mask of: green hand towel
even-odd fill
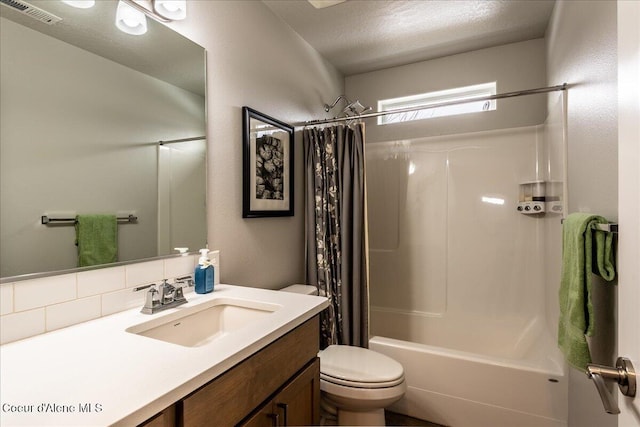
[[[565,355],[569,364],[578,369],[585,370],[587,364],[591,362],[591,358],[586,337],[595,334],[595,322],[591,297],[591,272],[597,274],[610,282],[615,276],[615,269],[613,257],[613,237],[612,233],[596,230],[596,223],[608,223],[603,217],[584,213],[573,213],[566,218],[563,224],[563,242],[562,271],[559,295],[560,307],[560,316],[558,334],[558,345]]]
[[[80,267],[111,263],[117,261],[117,219],[115,215],[78,215],[76,218],[76,243],[78,247],[78,264]]]

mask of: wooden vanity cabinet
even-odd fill
[[[184,427],[198,427],[210,425],[223,426],[235,426],[256,409],[263,408],[270,398],[284,386],[288,384],[292,386],[299,384],[296,380],[302,381],[305,371],[296,375],[316,359],[319,348],[319,322],[316,316],[269,345],[200,389],[183,399],[182,415]],[[292,402],[287,412],[297,414],[298,410]],[[319,376],[319,364],[312,363],[308,369],[315,369]],[[312,413],[313,417],[319,410],[319,399]],[[319,397],[319,380],[313,383]]]
[[[320,360],[317,358],[297,375],[279,392],[256,413],[240,424],[241,427],[262,427],[285,426],[310,426],[319,424],[320,391],[319,387],[320,375],[319,377]]]
[[[175,404],[175,426],[180,427],[227,426],[231,427],[239,425],[254,426],[294,425],[319,425],[320,390],[319,385],[319,360],[317,356],[319,349],[319,318],[315,316],[235,366],[217,378],[193,392]],[[166,427],[164,415],[166,410],[140,425],[147,427]]]

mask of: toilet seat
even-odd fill
[[[369,389],[386,388],[396,386],[404,381],[404,376],[392,381],[377,383],[372,383],[351,381],[337,378],[326,375],[321,373],[320,378],[325,381],[329,382],[333,384],[357,388],[365,388]]]
[[[394,387],[404,382],[404,371],[402,365],[387,356],[364,348],[341,345],[333,345],[318,353],[321,360],[321,379],[334,384],[348,387],[372,389]]]

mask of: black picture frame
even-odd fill
[[[283,122],[259,112],[244,105],[243,110],[243,201],[242,218],[248,218],[294,216],[294,131],[293,127]]]

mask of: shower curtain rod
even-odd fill
[[[202,140],[206,139],[206,136],[197,136],[199,137],[181,138],[183,139],[165,140],[167,141],[162,140],[158,141],[158,144],[161,145],[175,143],[193,141]]]
[[[328,119],[313,120],[295,124],[296,127],[323,124],[342,122],[358,119],[371,118],[375,117],[414,111],[431,109],[440,107],[463,104],[472,102],[494,100],[543,93],[566,90],[568,86],[566,82],[560,85],[546,87],[524,90],[491,95],[463,100],[449,101],[423,106],[409,107],[398,109],[379,112],[368,113],[355,116],[343,117]]]

